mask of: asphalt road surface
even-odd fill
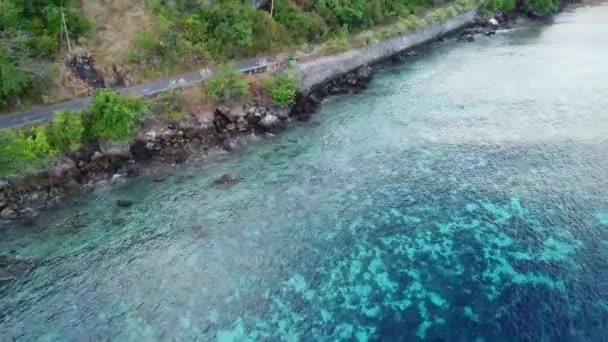
[[[91,97],[86,97],[42,107],[33,108],[20,112],[0,116],[0,129],[5,128],[12,128],[50,120],[55,112],[59,110],[63,110],[74,111],[86,109],[91,101]],[[179,75],[128,87],[117,89],[121,94],[148,97],[167,90],[181,88],[203,82],[211,76],[217,73],[217,69],[213,68],[202,69],[202,70]],[[241,61],[235,65],[235,69],[244,73],[258,73],[277,65],[278,60],[277,56],[267,56],[259,58]]]

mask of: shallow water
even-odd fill
[[[608,322],[608,5],[561,14],[553,25],[513,30],[469,44],[450,42],[433,48],[421,58],[378,74],[367,91],[356,96],[332,99],[309,122],[213,163],[185,165],[160,184],[143,178],[95,194],[75,205],[44,216],[34,226],[9,228],[0,234],[0,252],[35,258],[39,265],[32,274],[0,291],[0,340],[82,341],[87,340],[149,341],[158,340],[276,341],[319,340],[367,341],[372,340],[528,341],[605,340]],[[240,176],[241,181],[231,188],[215,188],[212,181],[225,172]],[[135,204],[129,209],[116,209],[116,199],[131,198]]]

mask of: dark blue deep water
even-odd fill
[[[0,253],[36,261],[35,270],[0,289],[0,341],[405,341],[608,341],[608,5],[562,13],[552,25],[521,28],[471,43],[448,42],[403,65],[379,73],[367,91],[355,96],[331,99],[309,122],[212,162],[194,162],[178,168],[161,184],[142,178],[99,190],[76,205],[40,217],[33,226],[8,226],[0,234]],[[232,188],[215,188],[213,180],[226,172],[242,179]],[[135,201],[130,209],[115,208],[118,197]]]

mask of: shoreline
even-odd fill
[[[137,138],[127,144],[110,144],[102,143],[86,146],[74,153],[59,160],[45,171],[9,182],[0,181],[0,228],[7,223],[34,219],[40,212],[64,204],[67,200],[89,192],[101,184],[106,184],[116,177],[131,178],[143,173],[150,174],[184,162],[194,156],[203,159],[214,151],[228,151],[240,145],[247,145],[269,134],[275,134],[289,126],[290,121],[307,121],[326,97],[356,93],[365,89],[374,72],[387,66],[403,62],[418,49],[449,36],[458,36],[457,40],[468,41],[475,35],[491,35],[500,27],[489,27],[487,22],[478,18],[475,9],[441,22],[383,41],[371,47],[353,49],[298,65],[298,71],[301,76],[301,90],[294,105],[288,108],[278,108],[258,96],[244,104],[216,107],[209,121],[182,123],[173,127],[141,129]],[[514,25],[507,18],[500,26]]]

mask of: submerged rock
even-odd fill
[[[214,182],[215,185],[223,187],[229,187],[237,183],[239,179],[229,174],[223,174],[223,175],[216,179]]]
[[[13,220],[17,218],[18,216],[17,212],[12,208],[8,207],[7,207],[0,212],[0,218],[7,220]]]
[[[118,199],[116,203],[117,206],[123,208],[127,208],[131,206],[132,206],[133,202],[130,200],[122,199]]]

